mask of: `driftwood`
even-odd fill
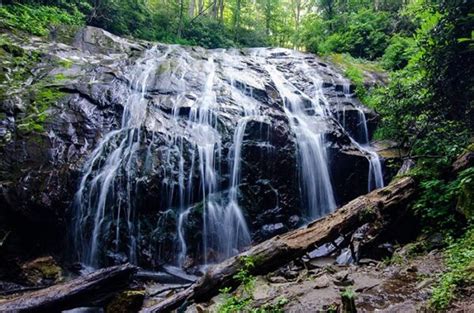
[[[220,288],[228,286],[235,286],[236,282],[233,277],[243,266],[242,258],[251,257],[256,264],[250,272],[255,275],[265,274],[276,269],[289,261],[300,257],[317,246],[334,240],[342,235],[346,236],[352,233],[366,222],[365,219],[367,215],[371,215],[383,225],[387,225],[396,220],[400,213],[405,211],[408,203],[415,193],[415,181],[411,178],[405,177],[384,188],[372,192],[366,195],[358,197],[324,218],[314,221],[305,228],[295,230],[280,236],[274,237],[255,246],[248,250],[213,267],[199,280],[188,288],[172,296],[149,308],[144,308],[141,312],[166,312],[179,307],[187,301],[201,302],[206,300],[218,293]]]
[[[23,294],[17,297],[0,302],[0,312],[56,312],[71,308],[100,303],[115,293],[128,285],[131,278],[136,271],[136,267],[129,264],[105,268],[75,279],[65,283],[56,285],[40,290]]]

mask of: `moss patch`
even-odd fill
[[[143,304],[145,294],[144,290],[128,290],[130,291],[125,291],[116,296],[111,302],[107,305],[106,310],[107,313],[121,313],[138,312],[141,308]]]
[[[22,266],[23,275],[28,282],[34,285],[38,284],[51,283],[56,283],[62,281],[63,277],[63,273],[61,268],[51,256],[48,256],[39,258],[27,263]]]
[[[70,69],[72,67],[73,63],[73,61],[68,59],[60,59],[58,62],[59,65],[67,69]]]
[[[22,86],[25,81],[31,76],[31,69],[40,61],[40,53],[37,51],[26,51],[16,44],[7,36],[4,35],[0,37],[0,101],[6,99],[8,96],[8,91],[16,89]]]
[[[31,104],[29,105],[25,116],[19,120],[18,129],[22,134],[33,132],[44,132],[44,123],[47,119],[49,114],[47,112],[49,108],[66,95],[66,94],[56,89],[47,87],[40,87],[34,93],[34,97]]]

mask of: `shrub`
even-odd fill
[[[450,244],[449,245],[445,252],[445,262],[448,270],[441,277],[436,287],[434,288],[430,303],[431,308],[437,310],[445,310],[455,297],[455,293],[456,289],[464,284],[472,284],[474,281],[474,228],[472,227],[468,229],[463,237],[457,240],[449,239]]]
[[[398,70],[404,68],[408,63],[410,57],[412,53],[412,47],[414,44],[414,40],[411,38],[403,37],[398,35],[394,35],[390,40],[389,46],[385,50],[381,63],[384,68],[390,70]]]
[[[0,23],[3,27],[19,29],[39,36],[45,36],[49,34],[51,27],[62,25],[83,25],[85,22],[85,16],[78,11],[72,12],[72,13],[56,7],[33,5],[26,5],[17,4],[13,5],[6,5],[0,6]]]

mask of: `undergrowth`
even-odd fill
[[[224,296],[225,300],[218,308],[218,313],[235,313],[239,312],[260,313],[278,313],[283,312],[283,308],[289,301],[283,297],[278,298],[275,303],[268,303],[258,307],[254,307],[253,302],[253,293],[255,289],[255,284],[256,278],[250,274],[251,270],[255,267],[255,262],[254,258],[249,256],[241,258],[242,266],[238,273],[232,277],[242,286],[242,290],[238,290],[233,294],[231,294],[231,288],[227,287],[220,290],[220,291]]]
[[[62,9],[56,7],[39,5],[30,5],[16,4],[14,5],[6,5],[0,6],[0,27],[3,27],[11,29],[18,29],[32,34],[34,35],[43,36],[47,36],[52,28],[61,25],[85,25],[85,16],[77,10],[68,12]]]
[[[448,247],[445,251],[445,262],[448,270],[442,275],[436,287],[435,287],[429,304],[432,309],[439,310],[445,310],[455,298],[457,288],[474,283],[474,226],[471,225],[464,235],[459,240],[447,239],[450,243]]]

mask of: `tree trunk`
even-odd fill
[[[213,19],[217,20],[218,10],[218,0],[211,0],[213,1],[212,4],[212,15]]]
[[[193,18],[195,14],[195,8],[196,0],[189,0],[188,14],[190,18]]]
[[[219,19],[222,24],[224,20],[224,0],[219,0]]]
[[[62,284],[55,285],[44,289],[26,293],[14,298],[0,302],[0,312],[21,312],[32,311],[55,312],[92,304],[102,303],[117,292],[126,287],[137,268],[129,264],[117,266],[102,269],[87,275]]]
[[[180,38],[181,38],[183,28],[184,24],[184,0],[180,0],[179,13],[179,20],[177,33],[177,37]]]
[[[233,14],[233,23],[234,39],[237,39],[238,37],[237,33],[240,26],[240,22],[241,4],[241,0],[236,0],[236,5]]]
[[[199,10],[198,14],[202,14],[204,9],[204,0],[199,0],[198,3],[198,7],[199,5],[198,10]]]
[[[242,267],[243,263],[242,259],[248,257],[252,258],[255,264],[250,274],[257,275],[266,274],[314,249],[322,244],[336,240],[341,235],[347,237],[365,223],[364,218],[368,214],[374,217],[376,223],[387,225],[394,222],[406,209],[408,204],[415,192],[415,182],[412,178],[406,177],[393,183],[386,187],[357,198],[340,208],[335,212],[321,219],[314,221],[305,228],[295,230],[279,236],[274,237],[255,246],[250,249],[211,268],[202,278],[185,290],[176,294],[152,307],[143,310],[143,312],[165,312],[178,307],[185,301],[194,301],[198,302],[205,301],[216,294],[223,287],[237,285],[234,276]]]

